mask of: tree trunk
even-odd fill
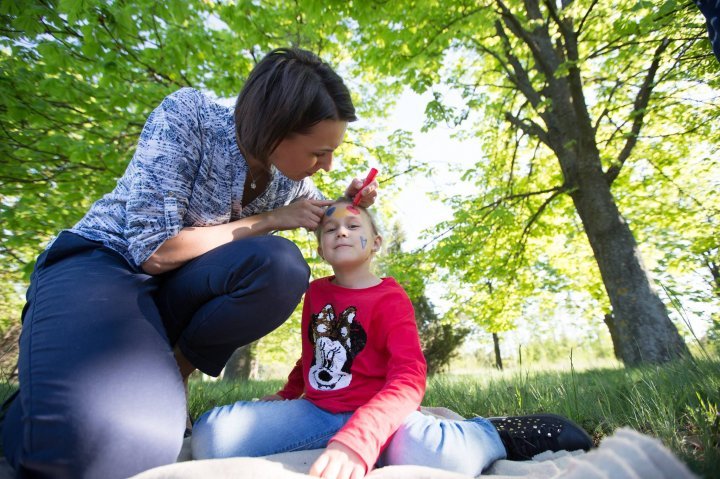
[[[503,370],[502,358],[501,358],[499,337],[498,334],[493,332],[492,335],[494,345],[495,359],[495,367],[500,370]]]
[[[223,375],[223,380],[234,381],[244,381],[257,376],[256,343],[243,346],[235,350],[235,351],[226,364]]]
[[[710,271],[711,277],[711,285],[716,296],[720,297],[720,266],[711,256],[710,252],[703,253],[704,261],[706,265]]]
[[[617,340],[617,351],[622,361],[628,365],[636,365],[643,362],[661,363],[690,354],[687,347],[668,315],[667,310],[654,289],[642,262],[638,248],[630,228],[619,212],[607,182],[599,167],[599,158],[591,159],[581,162],[572,162],[574,167],[583,171],[570,181],[574,186],[571,195],[594,253],[602,279],[611,303]]]
[[[634,146],[643,124],[642,113],[649,102],[660,57],[667,47],[667,41],[658,46],[634,104],[635,110],[629,137],[615,164],[604,173],[595,135],[596,131],[585,99],[582,76],[578,68],[571,67],[567,76],[555,76],[560,64],[566,59],[579,60],[578,39],[569,18],[557,21],[564,38],[564,51],[559,56],[548,28],[537,26],[529,36],[538,45],[534,52],[540,67],[548,73],[547,86],[543,92],[552,100],[552,108],[541,114],[548,129],[544,141],[556,154],[565,180],[564,185],[569,192],[590,244],[612,307],[613,323],[617,341],[616,346],[617,353],[626,365],[635,365],[643,362],[661,363],[690,354],[687,347],[668,315],[666,308],[653,288],[652,282],[642,262],[636,241],[625,219],[621,216],[611,191],[611,185]],[[542,18],[537,0],[530,2],[535,17]]]
[[[610,333],[615,358],[619,360],[623,360],[622,359],[619,353],[620,348],[618,336],[615,327],[613,315],[612,313],[604,314],[604,321]]]

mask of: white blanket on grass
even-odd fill
[[[516,479],[520,477],[534,479],[695,479],[695,475],[658,440],[628,428],[621,428],[611,436],[604,439],[599,447],[587,453],[580,451],[547,452],[537,455],[530,461],[497,460],[483,475],[498,479]],[[189,461],[189,443],[187,439],[178,463],[160,467],[136,475],[131,479],[193,479],[202,478],[227,479],[308,479],[307,471],[322,451],[322,449],[278,454],[261,458],[236,458]],[[373,471],[367,475],[367,479],[474,479],[469,476],[431,468],[415,466],[388,466]],[[458,414],[443,408],[423,408],[424,412],[443,417],[458,418]]]

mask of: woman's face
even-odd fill
[[[312,175],[320,169],[331,171],[334,150],[342,143],[347,126],[347,122],[336,120],[324,120],[313,126],[307,134],[295,134],[283,139],[269,157],[269,162],[275,166],[279,171],[292,180],[299,181]]]

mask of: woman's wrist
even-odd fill
[[[262,213],[258,214],[258,221],[255,226],[254,230],[255,228],[261,234],[267,234],[273,231],[282,229],[276,220],[276,216],[273,209]]]
[[[232,233],[232,240],[234,241],[253,236],[262,236],[278,229],[275,224],[273,216],[270,211],[239,219],[224,225],[225,228],[229,228]]]

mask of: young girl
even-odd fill
[[[283,452],[327,447],[310,469],[310,475],[326,478],[360,479],[376,465],[409,464],[436,467],[475,476],[497,459],[508,457],[525,458],[548,449],[588,449],[591,444],[589,437],[570,421],[552,415],[496,419],[500,431],[487,419],[479,417],[463,421],[445,420],[421,414],[418,410],[425,390],[426,370],[411,302],[395,279],[377,277],[371,271],[371,263],[382,242],[372,218],[364,208],[353,206],[350,200],[338,200],[327,209],[317,233],[319,240],[318,254],[332,266],[335,275],[313,281],[305,295],[302,322],[302,355],[281,391],[258,402],[241,402],[213,409],[199,418],[194,427],[192,439],[193,456],[197,459],[237,456],[260,456]],[[543,438],[526,435],[533,425]],[[513,431],[502,426],[512,421]],[[513,445],[523,442],[522,451]]]

